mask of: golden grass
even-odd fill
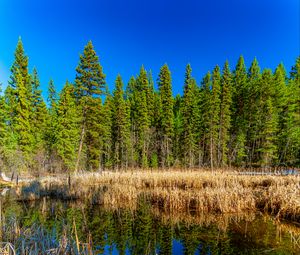
[[[93,173],[88,173],[73,175],[69,185],[67,176],[63,176],[40,179],[34,184],[24,184],[18,193],[20,199],[34,199],[43,196],[49,196],[66,199],[83,199],[95,203],[118,207],[130,207],[134,208],[140,196],[146,196],[153,206],[169,213],[174,213],[190,211],[195,214],[216,213],[239,213],[257,210],[267,212],[281,218],[300,221],[300,176],[256,176],[240,175],[236,172],[224,171],[180,171],[176,170],[162,171],[136,171]],[[35,188],[31,191],[30,185]]]

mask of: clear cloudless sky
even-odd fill
[[[120,73],[126,85],[131,75],[136,75],[143,64],[147,70],[151,69],[156,80],[160,67],[167,62],[172,72],[174,94],[181,93],[183,85],[185,67],[187,63],[191,63],[194,75],[199,83],[206,72],[213,69],[216,64],[222,66],[227,58],[232,69],[235,67],[239,55],[243,54],[248,68],[254,57],[257,57],[261,67],[275,68],[278,63],[283,62],[288,72],[300,53],[299,25],[300,21],[299,15],[300,11],[299,0],[186,0],[182,1],[174,0],[61,0],[44,1],[40,0],[0,0],[0,81],[6,86],[9,75],[9,70],[14,58],[14,52],[19,35],[21,36],[26,53],[29,57],[30,72],[35,66],[39,73],[42,88],[45,96],[49,80],[53,79],[59,91],[66,80],[73,81],[75,77],[75,69],[78,63],[79,56],[88,40],[92,40],[106,75],[109,88],[113,89],[115,77]]]

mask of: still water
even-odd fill
[[[149,254],[235,254],[300,254],[300,228],[294,224],[280,223],[269,217],[257,214],[239,215],[195,215],[191,213],[182,215],[173,215],[153,209],[146,201],[140,201],[136,208],[107,208],[79,203],[70,203],[48,200],[32,203],[10,202],[5,204],[3,211],[3,217],[17,219],[21,227],[29,227],[33,225],[42,226],[55,235],[60,235],[64,226],[69,226],[72,234],[76,233],[79,241],[92,243],[94,254],[134,254],[138,255]]]

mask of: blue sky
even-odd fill
[[[187,63],[191,63],[194,75],[199,83],[205,73],[217,64],[222,66],[227,58],[233,69],[239,56],[243,53],[248,67],[254,57],[257,57],[261,67],[269,67],[273,69],[281,62],[285,64],[287,71],[294,64],[296,57],[300,55],[299,25],[300,21],[299,15],[300,11],[299,0],[216,0],[212,1],[192,0],[179,1],[163,0],[141,1],[127,0],[54,0],[50,1],[32,0],[0,0],[0,81],[5,85],[9,76],[9,69],[13,61],[13,56],[18,38],[21,35],[30,63],[30,71],[35,66],[38,70],[43,91],[46,91],[49,79],[53,78],[57,89],[60,90],[66,80],[73,81],[75,77],[75,69],[78,63],[79,56],[88,40],[92,40],[106,75],[109,88],[113,89],[115,77],[120,73],[125,83],[129,80],[130,76],[138,73],[142,63],[146,69],[152,69],[155,81],[160,68],[164,63],[168,63],[172,73],[174,94],[181,93],[184,76],[184,70]]]

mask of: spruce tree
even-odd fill
[[[19,38],[16,49],[14,55],[14,60],[13,64],[11,68],[11,74],[9,84],[6,90],[6,99],[9,110],[10,120],[9,124],[12,132],[13,132],[18,124],[16,118],[21,119],[17,115],[17,107],[18,101],[20,96],[18,86],[21,84],[22,88],[21,94],[22,100],[29,101],[25,103],[31,104],[31,95],[32,91],[29,72],[28,71],[28,57],[26,56],[21,38]]]
[[[259,105],[261,94],[261,88],[260,83],[261,77],[260,68],[256,57],[252,62],[250,67],[248,71],[248,99],[247,104],[248,114],[247,118],[248,126],[246,139],[247,143],[246,147],[248,148],[248,165],[252,166],[258,163],[259,159],[259,154],[258,156],[257,150],[259,142],[259,138],[260,126],[262,121],[261,119],[262,115],[260,110]]]
[[[132,75],[127,85],[125,92],[125,97],[127,104],[129,114],[130,118],[130,130],[131,150],[130,154],[131,162],[131,166],[136,166],[138,162],[137,157],[138,159],[137,144],[138,139],[137,134],[137,125],[136,120],[137,122],[136,107],[135,97],[136,93],[136,80]]]
[[[287,101],[288,108],[287,110],[286,137],[285,164],[291,166],[299,166],[300,164],[300,104],[300,57],[298,57],[295,64],[292,68],[290,75],[290,78],[288,84],[287,93],[288,103]]]
[[[17,149],[17,135],[15,127],[16,109],[16,100],[15,93],[14,89],[10,86],[7,86],[6,90],[4,91],[3,106],[4,115],[2,115],[3,120],[4,118],[5,124],[5,139],[2,141],[5,146],[6,147],[4,152],[6,153],[6,152],[11,155],[15,153]]]
[[[130,153],[130,118],[126,103],[124,99],[123,83],[122,79],[120,75],[118,75],[115,84],[115,88],[113,96],[112,134],[114,138],[113,143],[114,164],[119,168],[127,167],[128,165]]]
[[[40,84],[37,71],[36,69],[33,70],[32,81],[32,89],[33,87],[32,97],[31,104],[32,102],[31,109],[31,122],[32,130],[35,141],[34,140],[34,145],[35,149],[42,149],[42,148],[44,144],[45,132],[48,116],[46,105],[43,99],[41,94],[42,92],[40,89]]]
[[[246,130],[247,124],[246,116],[247,110],[248,96],[249,96],[247,88],[247,73],[245,64],[243,56],[240,56],[237,64],[233,74],[233,81],[232,86],[233,90],[232,99],[232,131],[231,129],[232,137],[232,156],[235,164],[240,165],[244,163],[246,154],[245,148],[246,136]]]
[[[97,56],[91,41],[90,40],[85,47],[82,55],[80,55],[80,60],[78,65],[76,69],[75,89],[75,93],[77,101],[81,108],[82,112],[82,118],[80,140],[76,165],[75,167],[75,171],[78,170],[80,161],[82,156],[81,154],[83,146],[86,141],[86,133],[91,132],[90,136],[93,136],[93,129],[95,129],[94,125],[97,126],[98,122],[96,116],[98,110],[99,104],[96,103],[100,100],[96,99],[96,98],[104,94],[105,84],[105,76],[102,70],[102,66],[100,65],[98,56]],[[94,144],[97,147],[92,147],[91,148],[92,144],[86,149],[94,151],[90,154],[88,150],[86,154],[92,155],[98,149],[98,145]],[[87,159],[87,164],[89,164],[89,159]],[[91,166],[87,166],[90,168]]]
[[[33,142],[34,144],[34,139],[32,134],[31,119],[30,117],[31,109],[30,101],[28,101],[26,84],[24,84],[24,79],[20,72],[17,69],[15,76],[14,76],[16,84],[16,90],[18,95],[17,99],[16,110],[15,129],[14,130],[18,136],[18,143],[19,149],[23,152],[25,161],[29,162],[31,157]]]
[[[155,106],[155,102],[157,95],[157,93],[154,88],[154,83],[152,75],[152,71],[151,70],[147,73],[148,81],[148,88],[146,92],[148,111],[148,115],[150,123],[149,132],[149,153],[148,151],[149,157],[149,164],[152,168],[158,164],[158,150],[157,146],[158,142],[157,141],[158,137],[159,127],[157,126],[158,122],[156,122],[156,116],[160,110],[161,112],[161,108],[162,107],[158,108]]]
[[[154,107],[155,111],[153,122],[151,128],[151,167],[155,168],[161,165],[163,156],[162,153],[162,148],[161,144],[162,136],[162,129],[161,127],[163,115],[162,106],[162,102],[161,98],[160,93],[156,91],[154,94]]]
[[[277,140],[278,154],[279,158],[278,159],[280,165],[285,161],[286,149],[286,145],[285,147],[287,135],[285,131],[287,128],[288,101],[287,93],[288,91],[286,72],[284,67],[282,63],[277,66],[273,78],[274,87],[275,93],[274,91],[273,103],[275,107],[276,112],[278,116],[278,131],[276,135],[278,139]]]
[[[57,102],[58,101],[57,94],[54,83],[55,82],[51,79],[48,86],[48,96],[47,101],[49,104],[49,106],[50,112],[56,108]]]
[[[161,131],[162,139],[161,143],[162,149],[161,148],[162,156],[162,166],[165,167],[165,166],[170,167],[172,160],[172,141],[174,134],[174,123],[173,102],[172,91],[171,78],[171,74],[167,64],[166,64],[161,67],[159,75],[158,83],[161,100],[162,105],[162,109],[163,115],[161,121]]]
[[[15,134],[11,128],[10,126],[10,122],[9,105],[7,105],[6,98],[7,94],[1,95],[1,82],[0,85],[0,161],[2,169],[3,172],[5,170],[3,169],[11,168],[8,170],[13,170],[14,172],[16,166],[14,162],[16,158],[17,141],[16,138]],[[21,162],[22,165],[25,162]]]
[[[78,149],[80,136],[79,129],[80,117],[76,104],[76,100],[74,96],[74,86],[66,81],[66,83],[60,94],[58,103],[57,108],[57,125],[55,130],[56,136],[55,148],[60,158],[63,160],[64,170],[69,171],[73,171],[75,167],[76,161],[76,157]]]
[[[259,104],[262,116],[261,119],[262,119],[259,137],[260,142],[258,150],[260,154],[260,161],[259,163],[263,166],[271,166],[274,161],[277,157],[276,135],[278,126],[278,116],[275,109],[273,100],[275,93],[272,74],[271,70],[265,69],[262,74],[261,83],[261,95]]]
[[[179,166],[181,161],[182,161],[181,153],[182,151],[182,146],[181,139],[183,130],[182,118],[182,114],[181,109],[182,99],[180,95],[178,94],[174,99],[173,107],[174,115],[174,129],[173,148],[174,166]]]
[[[232,92],[232,75],[230,70],[228,61],[226,61],[224,66],[223,68],[221,80],[221,99],[220,122],[220,129],[219,133],[220,147],[220,166],[226,166],[228,163],[228,149],[230,137],[231,117]]]
[[[14,89],[16,89],[17,85],[17,76],[23,77],[22,78],[22,83],[23,83],[25,87],[27,92],[26,96],[28,96],[30,89],[28,89],[28,87],[30,88],[30,76],[28,72],[28,57],[26,56],[21,38],[19,36],[19,38],[16,49],[14,54],[15,58],[13,64],[11,68],[11,73],[9,85]]]
[[[48,87],[48,96],[47,101],[49,105],[48,110],[48,117],[46,121],[45,139],[44,137],[45,142],[48,159],[50,170],[52,173],[55,169],[54,168],[56,157],[57,159],[56,154],[55,145],[57,141],[57,137],[56,130],[58,126],[58,97],[53,80],[50,80]]]
[[[144,167],[144,168],[148,167],[149,155],[148,156],[149,148],[149,140],[150,124],[150,120],[148,112],[147,99],[147,92],[149,85],[146,70],[142,67],[139,75],[136,80],[136,84],[134,94],[134,98],[136,114],[135,119],[135,128],[137,136],[137,148],[136,150],[138,154],[138,159],[140,166]]]
[[[196,121],[194,117],[194,112],[197,107],[197,101],[195,100],[196,92],[196,81],[192,78],[191,74],[192,70],[189,63],[186,68],[184,86],[184,92],[181,104],[180,110],[182,114],[182,132],[180,132],[181,136],[181,148],[183,160],[183,164],[186,166],[191,167],[194,165],[195,161],[196,139],[196,133],[195,135],[196,129]],[[178,124],[180,129],[180,121]]]
[[[148,88],[146,92],[147,97],[148,115],[150,120],[150,124],[152,127],[154,122],[156,111],[156,110],[154,107],[154,100],[155,94],[154,83],[151,69],[147,74],[148,80]]]
[[[210,134],[210,165],[213,170],[214,166],[218,166],[218,161],[219,155],[218,155],[220,144],[219,138],[219,134],[220,126],[219,127],[220,119],[220,114],[221,108],[220,110],[221,102],[221,77],[220,70],[219,66],[216,66],[213,71],[212,78],[212,87],[211,106],[210,104],[211,109],[211,113]]]
[[[204,77],[202,81],[201,88],[201,99],[200,103],[201,115],[201,120],[199,123],[200,126],[199,131],[199,138],[200,143],[198,148],[201,153],[201,159],[199,155],[199,164],[204,165],[211,165],[210,153],[211,141],[210,129],[211,125],[212,111],[212,106],[211,102],[212,102],[211,78],[211,74],[209,71]]]
[[[113,164],[113,159],[112,146],[113,142],[112,131],[112,120],[114,104],[112,95],[107,95],[104,104],[101,108],[100,115],[98,120],[102,125],[100,126],[101,130],[99,131],[100,135],[100,142],[99,146],[101,154],[100,155],[99,170],[101,171],[105,169],[107,167],[111,167]]]
[[[102,103],[101,98],[97,97],[98,98],[89,98],[89,101],[87,103],[89,107],[88,114],[88,118],[86,118],[86,127],[88,127],[86,131],[86,136],[84,145],[86,150],[86,170],[97,170],[100,168],[101,160],[101,150],[100,145],[101,141],[102,127],[105,124],[99,120],[99,116],[101,115],[102,107],[101,108]]]

